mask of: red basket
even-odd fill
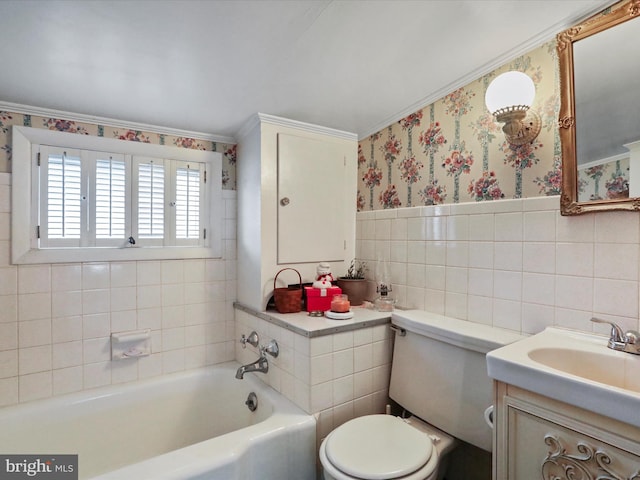
[[[292,268],[284,268],[277,273],[274,279],[274,299],[276,308],[279,313],[296,313],[301,311],[302,307],[302,281],[300,273],[296,270]],[[279,274],[286,270],[292,270],[296,272],[299,278],[299,287],[288,287],[276,288],[276,281]]]

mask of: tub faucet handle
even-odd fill
[[[254,347],[258,347],[259,343],[259,338],[257,332],[254,331],[253,330],[247,338],[243,333],[240,340],[241,345],[242,343],[242,348],[244,349],[246,348],[246,344],[248,343]]]
[[[262,355],[264,356],[265,353],[267,353],[275,358],[276,357],[278,357],[279,353],[279,347],[276,341],[272,339],[267,346],[261,346],[260,349]]]

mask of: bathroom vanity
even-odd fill
[[[607,346],[607,337],[548,327],[544,332],[490,353],[487,357],[489,375],[494,378],[494,433],[493,480],[523,480],[538,479],[549,480],[578,479],[582,480],[611,479],[640,479],[640,356],[611,350]]]

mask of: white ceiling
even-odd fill
[[[233,137],[254,113],[261,112],[357,133],[361,139],[547,40],[558,32],[611,3],[605,0],[169,0],[162,1],[126,0],[0,0],[0,101],[218,135],[221,139]]]

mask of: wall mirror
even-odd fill
[[[618,210],[640,210],[640,0],[623,0],[586,21],[558,34],[557,45],[560,67],[560,88],[561,102],[559,118],[560,135],[562,146],[562,178],[561,215],[574,215],[595,211]]]

